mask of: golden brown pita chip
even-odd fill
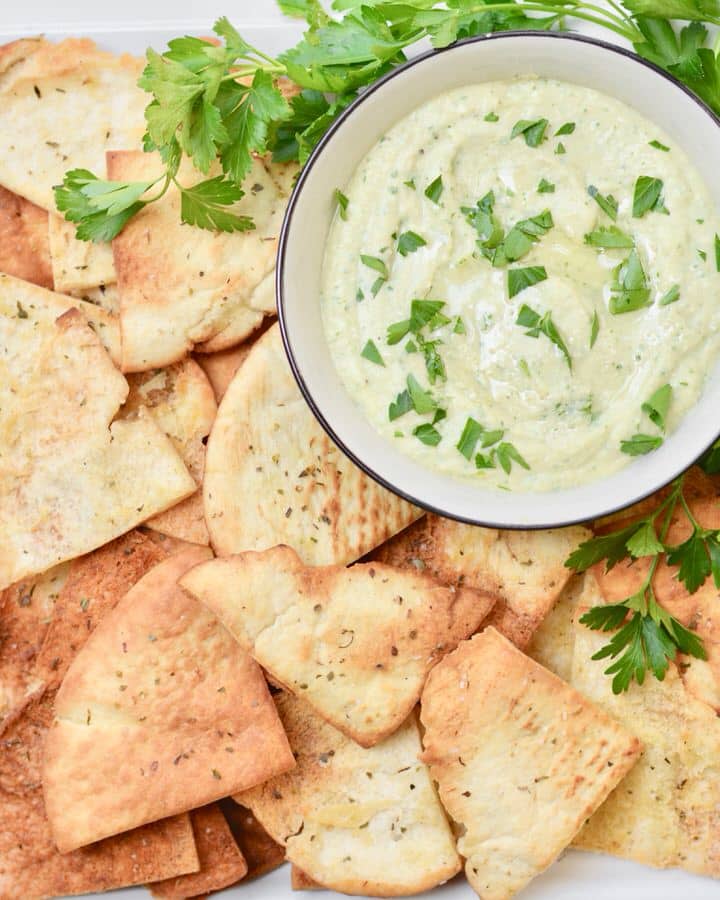
[[[224,816],[217,804],[212,804],[192,811],[190,815],[200,866],[199,872],[175,877],[149,886],[152,895],[167,900],[182,900],[224,888],[244,878],[248,868],[244,858],[231,832]]]
[[[48,213],[22,197],[0,186],[0,271],[49,289],[53,289],[53,278],[50,260],[47,229],[48,221]]]
[[[46,809],[58,848],[63,852],[217,799],[256,784],[293,766],[294,762],[259,666],[242,650],[213,615],[179,588],[176,581],[190,568],[212,555],[207,548],[193,547],[169,557],[144,576],[103,619],[69,667],[55,701],[55,720],[46,740],[43,779]]]
[[[213,546],[220,555],[266,549],[281,543],[292,546],[307,565],[342,564],[354,561],[416,519],[421,512],[369,479],[331,442],[306,405],[293,378],[284,353],[278,326],[274,326],[258,341],[223,397],[208,445],[204,483],[205,515]]]
[[[117,317],[119,313],[119,300],[117,284],[112,284],[108,285],[99,285],[95,287],[82,290],[68,292],[69,294],[87,302],[100,307],[110,313],[113,317]]]
[[[458,842],[468,880],[483,900],[507,900],[550,865],[636,761],[642,748],[637,740],[571,687],[527,657],[493,628],[488,628],[444,658],[430,674],[423,693],[421,719],[424,729],[422,759],[428,763],[446,811],[464,830]]]
[[[205,455],[205,444],[216,415],[217,407],[212,387],[199,365],[191,359],[182,362],[161,370],[129,376],[130,392],[123,408],[123,415],[133,414],[142,406],[148,408],[161,429],[169,436],[197,485],[202,483]],[[209,536],[205,522],[201,490],[162,513],[147,520],[145,526],[188,542],[208,545]]]
[[[188,227],[180,222],[180,192],[172,186],[164,198],[140,211],[112,243],[121,301],[120,313],[123,333],[123,370],[131,372],[165,366],[180,359],[193,348],[202,352],[216,352],[240,343],[261,324],[267,305],[264,293],[254,308],[252,294],[274,267],[280,225],[287,199],[270,174],[271,164],[256,158],[246,181],[251,188],[237,206],[238,213],[252,216],[257,228],[246,232],[224,233],[193,229],[191,241],[187,238]],[[141,152],[108,154],[108,176],[114,180],[146,180],[162,172],[162,163],[156,155]],[[188,163],[177,177],[186,186],[205,178]]]
[[[189,818],[185,814],[148,825],[67,854],[60,854],[55,848],[44,810],[41,783],[41,760],[44,738],[52,718],[53,691],[29,701],[22,713],[0,738],[0,804],[3,814],[0,823],[0,893],[5,900],[33,900],[107,890],[166,878],[197,870],[199,865]]]
[[[35,661],[53,615],[54,606],[68,573],[69,563],[63,563],[45,573],[19,582],[0,593],[0,734],[16,714],[20,712],[29,698],[42,687],[43,681],[35,671]]]
[[[494,602],[494,597],[474,590],[446,588],[425,575],[376,563],[316,568],[306,567],[290,547],[277,547],[267,551],[212,560],[196,567],[183,577],[180,584],[213,611],[244,648],[249,651],[274,680],[313,706],[315,712],[364,747],[374,746],[396,730],[417,704],[427,674],[434,664],[461,640],[475,633]]]
[[[199,353],[195,356],[197,362],[206,374],[213,388],[218,404],[220,402],[238,370],[249,354],[254,344],[273,324],[273,319],[266,318],[261,326],[246,340],[238,346],[214,353],[209,354]]]
[[[235,839],[242,852],[248,867],[245,881],[258,877],[280,866],[285,860],[285,849],[274,841],[267,833],[250,810],[230,799],[220,800],[220,805]]]
[[[66,293],[81,292],[95,288],[100,285],[114,284],[117,279],[115,271],[111,244],[80,240],[76,236],[76,226],[57,215],[51,214],[48,218],[48,236],[53,278],[55,290]],[[103,175],[104,170],[97,174]]]
[[[582,849],[606,852],[658,867],[679,867],[696,873],[720,877],[720,782],[718,764],[720,757],[720,723],[713,708],[694,697],[672,663],[662,683],[649,674],[642,686],[632,683],[627,692],[617,695],[612,694],[611,678],[603,673],[607,663],[590,659],[608,640],[608,635],[592,631],[577,621],[584,609],[604,602],[591,573],[586,576],[586,589],[574,617],[575,647],[572,672],[573,685],[643,740],[644,752],[637,765],[589,821],[574,842]]]
[[[548,530],[520,531],[485,529],[430,514],[376,551],[374,558],[392,565],[420,569],[449,585],[464,585],[496,594],[500,599],[490,615],[487,624],[492,625],[521,649],[526,646],[535,630],[553,606],[572,573],[563,563],[580,542],[591,536],[588,530],[578,526]]]
[[[291,889],[294,891],[323,890],[322,886],[313,881],[308,875],[296,866],[291,865]]]
[[[584,575],[572,576],[563,590],[556,604],[537,629],[525,650],[528,656],[567,682],[571,682],[575,637],[572,615],[584,590]]]
[[[5,351],[0,361],[0,527],[4,535],[0,551],[0,587],[94,549],[194,492],[196,485],[169,439],[144,410],[135,420],[111,421],[128,393],[127,384],[78,310],[70,309],[55,321],[51,305],[42,297],[27,308],[0,279],[0,332]],[[30,285],[34,291],[54,296]]]
[[[105,174],[105,150],[140,149],[145,128],[144,112],[148,95],[136,85],[143,66],[142,60],[100,51],[90,39],[70,38],[57,44],[43,40],[19,41],[0,49],[0,133],[6,136],[0,144],[0,184],[49,211],[55,211],[53,187],[61,183],[66,171],[76,168],[88,169],[101,177]]]
[[[419,730],[413,715],[393,735],[373,748],[363,749],[316,715],[309,705],[284,692],[274,697],[298,765],[295,770],[236,797],[240,802],[250,807],[273,838],[285,846],[287,859],[321,885],[344,893],[392,896],[425,891],[458,873],[461,865],[450,829],[431,782],[428,770],[417,758],[421,748]]]

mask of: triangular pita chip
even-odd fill
[[[251,811],[230,799],[220,800],[220,806],[236,841],[242,852],[248,867],[245,881],[258,877],[282,865],[285,859],[285,852],[283,847],[271,838]]]
[[[100,307],[115,317],[119,315],[119,299],[117,285],[113,284],[109,285],[100,285],[96,287],[75,291],[70,291],[69,294],[89,303]]]
[[[261,326],[246,340],[241,345],[213,353],[198,353],[195,358],[207,376],[213,388],[218,404],[220,402],[238,370],[249,354],[256,341],[272,326],[273,320],[267,317]]]
[[[393,736],[373,748],[363,749],[313,713],[310,706],[284,692],[274,698],[298,763],[296,769],[236,798],[249,807],[274,839],[285,845],[287,858],[320,885],[345,893],[392,896],[425,891],[455,875],[461,867],[454,840],[425,766],[417,760],[421,749],[418,726],[412,715]]]
[[[641,750],[639,741],[568,685],[529,658],[491,627],[446,656],[431,672],[423,692],[421,719],[424,729],[424,759],[438,785],[441,801],[453,820],[464,830],[457,843],[469,882],[483,900],[507,900],[551,864],[636,761]]]
[[[246,862],[232,834],[224,816],[217,804],[211,804],[192,811],[190,815],[200,866],[199,872],[175,877],[149,886],[152,896],[167,900],[182,900],[222,889],[243,879],[247,873],[248,869]]]
[[[331,442],[305,403],[291,373],[282,346],[278,325],[270,329],[255,345],[223,397],[208,445],[204,483],[205,513],[212,544],[220,555],[266,549],[281,543],[293,547],[307,565],[344,564],[356,560],[419,517],[420,511],[386,490],[363,473]]]
[[[491,608],[495,598],[477,591],[444,587],[427,576],[374,563],[343,567],[306,567],[290,547],[277,547],[268,551],[212,560],[194,568],[181,581],[182,586],[208,606],[275,681],[310,703],[318,714],[366,748],[393,734],[415,706],[430,668],[461,640],[475,633]]]
[[[291,867],[291,890],[296,891],[323,890],[322,886],[318,884],[301,869],[293,864]]]
[[[428,514],[425,518],[377,550],[373,558],[397,566],[418,568],[449,585],[461,584],[497,594],[499,600],[487,621],[520,648],[524,648],[540,623],[554,605],[571,573],[563,564],[578,544],[591,536],[587,529],[578,526],[547,530],[520,531],[487,529]]]
[[[572,577],[566,585],[554,607],[536,630],[525,652],[537,662],[567,682],[571,681],[575,636],[572,619],[572,614],[584,589],[585,575],[578,575]]]
[[[192,493],[197,487],[169,439],[144,410],[135,420],[111,421],[128,393],[127,384],[78,310],[70,309],[56,320],[45,301],[24,307],[0,277],[0,331],[5,354],[0,359],[0,526],[4,535],[0,551],[0,588],[100,546]],[[54,295],[32,287],[52,299]]]
[[[49,246],[55,290],[68,293],[82,292],[99,286],[112,284],[117,280],[115,271],[111,244],[79,240],[76,236],[76,226],[57,215],[51,214],[48,219]],[[104,170],[95,174],[104,175]]]
[[[212,614],[180,589],[176,582],[187,569],[210,556],[208,548],[194,547],[169,557],[144,576],[104,618],[69,667],[55,701],[55,720],[46,740],[43,780],[47,813],[58,848],[64,852],[160,818],[202,805],[288,770],[294,762],[261,671]]]
[[[123,408],[124,415],[137,411],[141,405],[149,410],[161,429],[169,436],[197,485],[202,483],[205,455],[205,444],[216,415],[217,407],[212,387],[199,365],[190,358],[162,370],[128,376],[130,392]],[[197,490],[194,494],[168,510],[146,521],[146,526],[185,541],[207,545],[209,537],[205,522],[201,490]]]
[[[270,164],[255,158],[245,183],[250,186],[245,196],[237,205],[237,213],[252,216],[256,226],[252,231],[228,233],[191,229],[180,221],[180,192],[172,186],[164,197],[141,211],[112,242],[121,302],[120,312],[123,335],[122,370],[132,372],[168,365],[182,358],[193,347],[202,352],[215,352],[240,343],[260,325],[268,303],[262,297],[257,309],[253,307],[253,292],[274,268],[279,230],[287,199],[270,173]],[[158,155],[139,152],[123,152],[108,154],[108,176],[114,180],[142,180],[154,178],[164,169]],[[188,163],[181,168],[178,178],[185,187],[205,178]]]
[[[53,279],[48,246],[48,213],[20,196],[0,186],[0,271],[49,289],[53,288]]]
[[[75,168],[87,168],[101,178],[105,175],[105,150],[140,149],[145,128],[144,112],[149,96],[136,85],[144,62],[126,55],[120,57],[98,50],[93,41],[85,38],[69,38],[55,45],[43,39],[18,41],[0,48],[0,131],[5,137],[0,144],[0,184],[49,211],[56,210],[52,187],[62,183],[65,172]]]

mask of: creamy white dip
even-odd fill
[[[720,349],[720,276],[716,270],[714,239],[720,220],[705,186],[684,153],[659,128],[622,103],[593,90],[552,80],[528,79],[467,86],[431,100],[396,125],[368,153],[343,191],[348,200],[344,219],[338,209],[328,240],[324,262],[322,300],[324,326],[333,359],[351,397],[376,429],[406,453],[429,468],[517,490],[538,491],[574,486],[613,473],[633,460],[620,446],[638,433],[658,438],[672,431],[699,396]],[[492,190],[493,213],[507,234],[513,224],[550,210],[553,224],[521,259],[496,267],[482,253],[479,234],[461,209],[472,207]],[[587,244],[584,235],[612,225],[631,238],[646,277],[649,305],[620,315],[609,312],[614,269],[630,256],[629,248],[605,249]],[[413,299],[441,300],[448,323],[419,331],[420,342],[434,340],[447,375],[431,384],[423,352],[407,352],[419,343],[412,333],[389,345],[387,327],[409,318]],[[409,373],[447,415],[432,425],[435,414],[412,409],[390,421],[389,406],[406,388]],[[541,316],[548,313],[571,358],[571,369],[559,346],[542,332],[534,339],[516,321],[524,304]],[[633,197],[639,175],[662,180],[661,204],[638,217],[633,216]],[[507,270],[543,266],[548,278],[509,298]],[[502,435],[483,449],[482,438],[463,454],[456,447],[469,418]],[[663,431],[640,407],[666,383],[673,389]],[[548,119],[544,140],[534,148],[511,133],[518,120]],[[590,186],[618,201],[614,222],[587,191]],[[409,230],[426,242],[405,255],[398,253],[398,237]],[[511,444],[529,468],[512,459],[509,475],[501,464],[500,443]],[[435,203],[424,192],[440,175],[443,191]],[[384,261],[389,277],[362,261],[362,255]],[[370,340],[385,365],[362,356]],[[555,133],[570,121],[575,126],[559,136]],[[679,299],[662,305],[670,290]]]

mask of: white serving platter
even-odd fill
[[[251,43],[272,54],[278,53],[295,42],[303,30],[303,25],[284,18],[278,11],[273,0],[127,0],[117,4],[99,3],[95,0],[70,0],[62,4],[54,0],[28,0],[15,4],[0,0],[0,43],[23,36],[42,33],[55,40],[75,34],[92,37],[105,49],[142,55],[148,45],[162,51],[168,39],[184,33],[209,34],[214,19],[225,14]],[[518,896],[523,900],[696,900],[720,900],[720,882],[674,870],[660,871],[604,855],[569,851]],[[213,895],[226,900],[299,900],[304,896],[327,900],[341,900],[342,895],[332,892],[296,893],[290,889],[290,868],[286,865],[256,880]],[[461,877],[422,896],[430,900],[472,900],[476,895]],[[114,900],[140,900],[150,895],[142,887],[112,892]],[[594,26],[580,26],[577,31],[610,40],[609,32]]]

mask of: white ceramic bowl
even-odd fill
[[[429,470],[404,455],[370,425],[347,392],[337,372],[325,340],[320,305],[321,273],[325,244],[335,207],[333,189],[346,184],[363,157],[383,134],[408,113],[434,96],[467,84],[533,74],[592,87],[622,101],[662,127],[685,150],[720,207],[720,121],[695,96],[661,70],[618,47],[576,35],[516,31],[481,37],[415,58],[369,88],[331,127],[302,171],[287,210],[280,242],[277,282],[279,317],[286,349],[296,379],[311,409],[335,443],[358,465],[378,482],[422,507],[471,523],[510,528],[549,527],[591,519],[629,505],[654,491],[688,468],[720,433],[720,366],[711,374],[702,397],[660,449],[635,460],[615,474],[574,488],[540,493],[511,493]]]

